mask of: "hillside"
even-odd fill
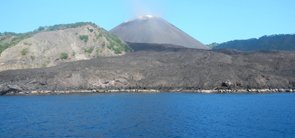
[[[147,89],[152,88],[164,91],[171,89],[237,89],[242,88],[246,89],[261,88],[265,89],[272,88],[295,88],[295,52],[258,52],[244,53],[232,51],[212,51],[182,48],[176,48],[174,47],[159,51],[153,50],[133,52],[119,57],[102,57],[89,60],[72,62],[48,68],[20,70],[6,71],[0,72],[0,91],[3,95],[8,92],[14,92],[38,90],[52,90],[95,89],[102,88],[106,90],[109,88],[115,89],[126,88],[136,88]],[[149,46],[154,44],[145,44]]]
[[[104,29],[99,27],[92,23],[76,23],[74,24],[65,24],[46,27],[41,27],[36,30],[35,31],[21,34],[11,33],[4,33],[0,35],[0,70],[17,69],[31,68],[48,67],[57,65],[62,63],[67,62],[90,59],[96,57],[111,56],[122,55],[129,51],[129,47],[125,43],[115,36],[109,33]]]
[[[134,43],[143,43],[164,44],[177,45],[189,48],[205,49],[209,49],[208,48],[200,42],[183,31],[162,18],[160,17],[149,15],[144,15],[146,16],[141,16],[135,19],[125,22],[110,30],[110,32],[119,37],[123,40],[127,42]]]
[[[288,51],[294,51],[295,49],[295,35],[287,34],[285,35],[277,35],[265,36],[261,37],[258,39],[255,38],[246,40],[235,40],[219,44],[214,43],[210,45],[211,47],[212,45],[213,49],[233,49],[243,51],[275,51],[279,50]]]

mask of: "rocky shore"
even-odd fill
[[[280,89],[214,89],[210,90],[206,89],[168,89],[164,90],[156,89],[100,89],[82,90],[84,89],[78,90],[40,90],[24,91],[15,87],[11,86],[10,88],[5,90],[1,89],[0,94],[3,95],[49,95],[70,94],[80,94],[101,93],[149,93],[170,92],[176,92],[203,93],[252,93],[294,93],[295,89],[288,89],[284,88]]]
[[[231,51],[215,51],[188,49],[177,49],[179,48],[169,49],[165,48],[160,51],[140,51],[131,53],[118,57],[101,57],[89,60],[67,63],[53,67],[43,68],[4,71],[0,72],[0,95],[35,94],[56,94],[79,93],[85,92],[89,93],[132,92],[188,92],[211,93],[236,93],[249,92],[256,93],[279,92],[294,92],[295,86],[295,52],[254,52],[250,53]]]

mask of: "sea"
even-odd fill
[[[161,92],[163,93],[122,93],[88,94],[53,95],[31,96],[0,96],[0,138],[21,137],[33,137],[38,138],[51,137],[112,137],[126,138],[133,137],[147,137],[151,138],[166,137],[178,138],[187,137],[248,137],[295,137],[295,93],[289,93],[251,94],[250,93],[238,94],[214,94]]]

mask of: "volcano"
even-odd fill
[[[109,31],[123,40],[127,42],[134,43],[145,43],[164,44],[168,44],[190,48],[204,49],[208,49],[208,47],[207,47],[200,42],[167,21],[160,17],[158,17],[150,15],[144,15],[146,16],[141,16],[133,20],[128,21],[121,24]]]

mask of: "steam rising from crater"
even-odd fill
[[[163,12],[163,7],[157,2],[158,3],[148,1],[140,0],[128,0],[128,5],[129,5],[134,17],[140,17],[144,15],[153,16],[161,16]]]

